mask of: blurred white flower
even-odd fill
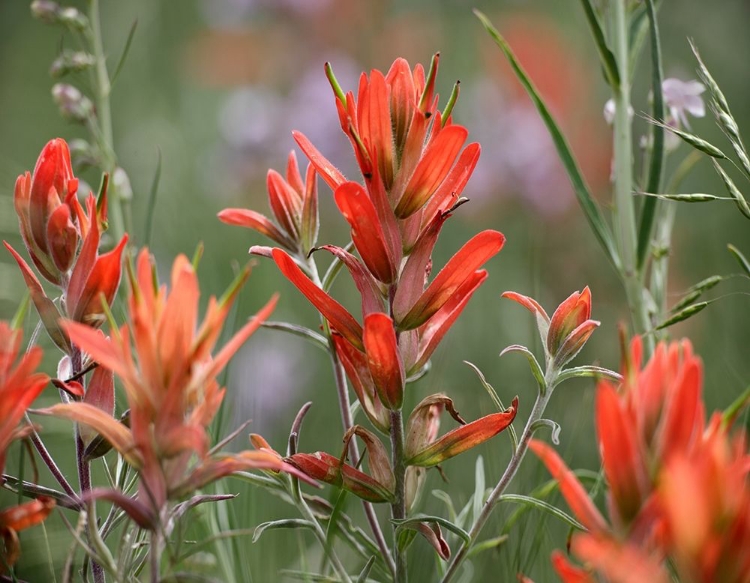
[[[690,127],[687,117],[688,113],[695,117],[705,117],[705,105],[701,95],[706,89],[703,84],[695,80],[684,82],[675,78],[666,78],[662,84],[662,89],[666,106],[669,110],[670,116],[689,129]]]
[[[616,108],[615,103],[613,99],[609,99],[605,104],[603,113],[606,121],[609,125],[613,124],[616,112]],[[628,111],[629,117],[631,121],[634,116],[634,109],[629,105]]]

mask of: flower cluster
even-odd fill
[[[212,355],[231,305],[248,274],[247,269],[221,299],[210,298],[203,322],[198,321],[199,286],[195,270],[184,255],[174,261],[171,277],[171,291],[155,282],[155,270],[145,248],[139,255],[134,273],[130,271],[129,324],[112,329],[109,341],[100,332],[78,322],[67,320],[61,325],[71,340],[101,366],[113,372],[122,380],[129,406],[129,422],[127,426],[113,418],[111,412],[88,402],[62,403],[39,412],[65,417],[90,426],[102,435],[140,474],[140,494],[136,500],[116,491],[97,492],[95,496],[108,498],[119,504],[144,528],[157,529],[168,500],[177,499],[235,471],[256,468],[299,472],[268,452],[246,451],[232,455],[210,455],[207,429],[221,405],[225,391],[215,380],[233,354],[270,314],[277,300],[273,298],[233,336],[216,355]],[[190,464],[196,454],[198,464]]]
[[[745,546],[750,537],[750,489],[746,480],[750,465],[743,434],[731,438],[727,424],[717,412],[706,426],[702,390],[702,366],[688,341],[659,345],[653,357],[641,371],[642,342],[635,337],[623,367],[624,384],[619,392],[611,383],[602,381],[597,390],[596,423],[603,468],[609,487],[607,502],[609,521],[600,513],[579,481],[550,446],[535,440],[530,445],[560,484],[562,495],[588,532],[574,535],[571,545],[572,554],[585,564],[582,569],[569,563],[559,552],[552,556],[555,568],[563,581],[595,581],[595,572],[610,581],[643,581],[666,582],[671,579],[662,563],[668,557],[682,580],[699,582],[724,581],[731,583],[746,581],[749,565]]]
[[[92,327],[98,327],[105,319],[104,301],[110,306],[120,285],[121,259],[127,240],[126,234],[112,251],[99,256],[101,233],[106,228],[107,206],[106,192],[108,183],[106,177],[98,200],[91,194],[86,198],[86,211],[78,200],[79,180],[74,177],[67,143],[58,137],[46,145],[39,156],[33,175],[28,172],[18,177],[15,188],[14,200],[22,237],[34,265],[43,277],[62,291],[63,314],[45,293],[38,279],[26,262],[6,241],[5,245],[19,265],[35,306],[46,329],[55,343],[67,354],[73,353],[70,341],[58,324],[62,315]]]
[[[348,180],[302,133],[294,132],[295,140],[310,161],[305,182],[301,180],[294,155],[290,156],[286,180],[272,170],[268,176],[268,190],[275,223],[253,211],[229,208],[218,215],[225,222],[252,228],[269,237],[282,248],[253,247],[250,251],[272,258],[281,271],[319,311],[331,328],[330,342],[347,374],[363,410],[376,429],[386,434],[392,431],[393,413],[401,411],[407,379],[420,375],[436,347],[488,274],[481,267],[502,249],[505,239],[499,231],[482,231],[463,246],[431,281],[432,253],[444,223],[464,201],[460,196],[476,164],[481,150],[478,143],[465,145],[469,131],[452,122],[451,112],[458,95],[457,86],[446,108],[440,112],[435,87],[439,58],[436,54],[427,73],[420,64],[412,70],[404,59],[396,60],[386,75],[376,69],[361,76],[357,95],[343,92],[327,64],[326,71],[334,93],[342,130],[350,140],[364,183]],[[416,408],[408,420],[405,465],[431,467],[497,434],[513,422],[518,404],[470,424],[453,415],[463,426],[437,439],[437,417],[444,406],[454,412],[451,400],[442,395],[431,395]],[[393,502],[395,494],[391,468],[378,470],[380,440],[362,428],[354,427],[368,448],[371,477],[344,463],[344,458],[322,453],[293,455],[289,460],[312,477],[341,486],[369,500]],[[326,291],[308,254],[318,249],[325,250],[346,267],[361,296],[362,321],[357,319]],[[352,243],[359,256],[333,244],[315,247],[318,229],[315,172],[320,175],[332,191],[336,205],[350,227]],[[409,471],[412,477],[424,472]]]

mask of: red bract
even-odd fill
[[[501,296],[517,302],[526,308],[536,316],[538,330],[544,346],[547,357],[551,359],[554,366],[559,369],[576,356],[586,343],[595,329],[599,326],[600,322],[590,319],[591,313],[591,292],[587,286],[582,292],[575,292],[559,305],[551,319],[540,304],[534,299],[515,292],[505,292]]]
[[[291,152],[288,159],[286,179],[274,170],[269,170],[267,177],[267,185],[270,207],[276,222],[270,220],[261,214],[251,210],[232,208],[221,211],[218,216],[225,223],[250,228],[261,233],[294,254],[303,257],[307,255],[315,244],[318,231],[318,204],[316,175],[312,165],[308,165],[305,181],[301,177],[295,153]]]
[[[743,442],[730,443],[717,418],[708,431],[704,432],[704,406],[702,400],[702,366],[688,341],[658,345],[653,357],[641,371],[642,344],[640,338],[634,338],[623,367],[624,384],[619,391],[607,381],[600,382],[596,399],[596,427],[604,472],[609,486],[608,502],[609,524],[599,512],[583,487],[552,448],[536,440],[529,445],[560,484],[562,494],[578,519],[589,529],[589,533],[574,536],[571,549],[577,558],[612,581],[669,581],[666,572],[660,565],[663,554],[685,552],[686,573],[699,574],[698,566],[710,575],[689,579],[699,581],[747,581],[743,579],[723,577],[724,573],[747,573],[749,565],[742,554],[735,552],[733,531],[726,529],[727,517],[744,517],[733,522],[747,541],[750,536],[750,524],[747,520],[750,496],[745,477],[750,467]],[[723,548],[723,556],[734,571],[716,570],[716,549]],[[557,557],[556,568],[566,582],[578,580],[562,566],[562,559]],[[727,512],[720,508],[728,500],[739,504]]]
[[[144,507],[132,515],[143,524],[143,516],[151,516],[153,528],[161,509],[168,499],[183,496],[229,473],[242,469],[295,470],[268,452],[245,452],[232,456],[207,456],[209,445],[208,427],[223,400],[225,390],[215,380],[233,354],[270,314],[276,302],[275,297],[233,337],[216,355],[212,353],[231,305],[248,274],[247,269],[220,301],[210,297],[204,321],[198,322],[199,291],[197,277],[190,262],[182,255],[173,264],[170,292],[165,286],[157,287],[148,251],[144,249],[139,256],[135,272],[130,279],[129,324],[112,331],[108,342],[99,331],[72,321],[65,321],[64,326],[72,341],[101,365],[119,376],[125,389],[130,410],[130,427],[121,424],[96,405],[83,402],[57,405],[43,411],[90,425],[112,444],[140,473],[140,496],[136,503]],[[190,459],[197,454],[198,464],[191,467]]]
[[[38,347],[33,347],[16,362],[20,349],[23,333],[19,330],[14,330],[4,321],[0,321],[0,472],[4,467],[6,450],[10,443],[24,432],[17,428],[27,409],[44,388],[49,380],[47,375],[34,372],[42,358],[42,350]]]
[[[33,347],[17,361],[22,339],[22,332],[11,328],[6,321],[0,321],[0,472],[4,469],[7,448],[13,440],[28,434],[29,427],[19,428],[19,424],[27,409],[45,387],[49,379],[45,374],[34,372],[43,357],[40,347]],[[37,524],[45,519],[56,504],[53,499],[42,497],[0,512],[0,535],[3,539],[5,548],[2,554],[3,564],[9,566],[15,564],[20,552],[20,546],[16,532]]]

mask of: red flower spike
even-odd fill
[[[321,313],[339,333],[360,350],[364,350],[364,345],[362,339],[362,327],[345,308],[311,281],[302,271],[288,254],[278,249],[272,249],[272,257],[281,271]]]
[[[122,256],[129,237],[125,234],[115,249],[97,258],[79,298],[71,298],[72,302],[67,308],[72,311],[71,318],[97,328],[105,321],[105,310],[102,304],[103,300],[108,306],[112,305],[120,283]]]
[[[461,153],[456,163],[427,203],[425,210],[424,217],[433,217],[435,213],[444,211],[453,206],[463,191],[475,168],[480,156],[481,148],[478,143],[471,143]]]
[[[547,347],[550,355],[556,354],[569,334],[590,318],[591,312],[591,294],[589,288],[585,287],[583,292],[575,292],[564,301],[555,311],[550,321],[549,332],[547,338]]]
[[[303,152],[307,157],[315,169],[329,186],[333,191],[347,180],[344,175],[323,156],[301,132],[293,131],[293,137]]]
[[[430,467],[441,463],[445,460],[455,456],[484,442],[498,434],[512,423],[517,413],[518,399],[514,398],[511,406],[504,412],[488,415],[449,432],[406,460],[406,465],[415,465],[425,467]]]
[[[408,62],[402,58],[398,58],[392,65],[386,77],[386,82],[391,86],[390,99],[390,108],[392,121],[394,148],[396,153],[399,158],[403,151],[416,106],[416,91],[412,74]]]
[[[426,149],[407,185],[394,211],[397,217],[403,219],[407,218],[423,207],[438,188],[450,171],[468,135],[468,131],[461,126],[449,126],[444,129]]]
[[[47,242],[49,246],[50,255],[56,268],[61,272],[66,272],[71,266],[75,257],[75,253],[78,241],[78,233],[71,219],[70,207],[66,204],[62,204],[55,209],[52,213],[47,224]]]
[[[371,376],[366,357],[362,352],[353,346],[339,334],[333,334],[332,338],[337,355],[342,363],[363,410],[375,427],[384,434],[388,435],[390,431],[390,412],[381,402]]]
[[[370,74],[369,83],[364,77],[364,85],[361,82],[358,103],[358,117],[360,134],[368,139],[371,157],[377,161],[378,172],[387,190],[392,185],[394,176],[393,140],[390,107],[388,100],[388,87],[384,76],[380,71],[372,70]]]
[[[283,247],[291,251],[295,250],[294,242],[290,239],[275,225],[267,217],[257,212],[250,210],[235,208],[227,208],[218,213],[218,218],[226,224],[245,227],[256,231],[269,238]]]
[[[363,337],[368,366],[382,404],[392,410],[400,410],[403,400],[404,372],[392,319],[384,313],[372,313],[365,318],[364,333]]]
[[[318,248],[328,251],[337,257],[345,265],[351,276],[359,292],[362,299],[362,312],[364,317],[373,312],[383,312],[384,308],[383,304],[382,295],[375,280],[370,273],[355,256],[349,253],[342,248],[331,245],[324,245]]]
[[[606,537],[579,535],[573,537],[572,546],[573,552],[587,564],[591,565],[609,581],[621,583],[668,583],[672,580],[661,566],[659,558],[650,556],[640,549],[629,543],[625,543]]]
[[[588,496],[587,492],[577,478],[567,467],[556,451],[544,442],[533,439],[529,442],[529,447],[541,460],[545,465],[550,473],[559,482],[561,493],[579,521],[594,534],[606,532],[608,528],[605,520]]]
[[[397,268],[385,240],[385,236],[372,201],[359,183],[347,182],[337,188],[334,195],[337,206],[351,227],[352,239],[363,261],[373,275],[383,283],[389,284],[394,281],[397,275]]]
[[[294,190],[284,179],[279,173],[274,170],[269,170],[267,174],[267,187],[270,206],[275,217],[285,232],[294,240],[299,240],[299,234],[300,230],[299,217],[301,217],[302,203],[301,195]]]
[[[611,497],[620,524],[628,524],[636,517],[648,493],[649,487],[645,460],[642,459],[628,416],[614,388],[607,383],[600,383],[596,397],[596,423],[598,430],[598,439],[604,471],[610,486]]]
[[[487,230],[476,235],[470,240],[454,255],[422,294],[412,308],[405,314],[394,313],[397,325],[402,330],[408,330],[421,326],[451,299],[451,297],[478,268],[502,249],[506,238],[497,231]]]

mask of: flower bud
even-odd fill
[[[82,32],[88,28],[89,24],[89,20],[84,14],[74,7],[65,7],[58,11],[58,21],[69,28],[70,30]]]
[[[59,109],[62,116],[67,120],[81,123],[86,121],[91,118],[94,113],[94,106],[92,101],[73,86],[68,84],[57,83],[52,89],[52,96]]]
[[[132,200],[133,193],[130,181],[128,176],[124,169],[118,166],[113,172],[112,183],[117,197],[121,200],[128,201]]]
[[[49,0],[35,0],[31,5],[31,10],[32,16],[48,24],[54,24],[59,22],[60,5]]]
[[[70,73],[83,71],[91,67],[95,64],[95,57],[87,52],[64,50],[62,54],[53,62],[50,68],[50,75],[54,78],[60,78]]]

